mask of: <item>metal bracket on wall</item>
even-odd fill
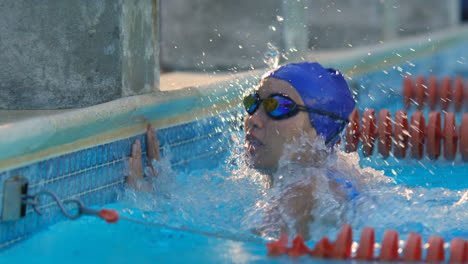
[[[24,203],[24,199],[27,195],[28,187],[28,181],[25,177],[21,176],[16,176],[5,180],[2,200],[3,200],[2,214],[1,215],[0,222],[9,221],[13,221],[18,220],[26,215],[26,205],[28,204]]]

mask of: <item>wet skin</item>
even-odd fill
[[[249,158],[253,166],[259,169],[268,170],[276,170],[279,161],[284,149],[284,145],[292,142],[293,138],[297,138],[306,133],[312,140],[318,135],[313,127],[309,119],[308,113],[304,112],[300,112],[296,115],[287,119],[279,120],[274,120],[269,117],[261,104],[253,115],[247,114],[244,126],[245,132],[246,150],[249,154]],[[259,85],[257,91],[261,99],[266,98],[275,93],[280,93],[288,96],[299,105],[304,105],[303,101],[297,91],[288,82],[273,78],[262,79]]]

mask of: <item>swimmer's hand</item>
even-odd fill
[[[146,192],[152,192],[152,187],[150,182],[146,182],[143,178],[143,174],[141,148],[140,140],[136,140],[132,145],[132,153],[130,158],[129,156],[129,167],[130,171],[127,177],[127,182],[130,186],[138,191],[142,190]],[[151,177],[157,177],[157,171],[153,167],[153,160],[160,160],[160,156],[159,141],[156,136],[156,133],[153,127],[149,124],[148,124],[146,132],[148,164],[151,172]]]

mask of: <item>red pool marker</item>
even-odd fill
[[[445,113],[444,118],[444,128],[443,132],[444,140],[444,158],[447,160],[451,161],[455,159],[457,151],[458,139],[457,131],[457,127],[455,121],[455,115],[452,111],[452,113]]]
[[[314,248],[310,253],[310,254],[312,257],[321,258],[328,258],[332,256],[333,252],[333,244],[329,241],[328,237],[324,237],[318,242],[317,242]]]
[[[356,256],[356,260],[365,260],[363,261],[373,260],[374,256],[375,233],[374,229],[369,227],[364,227],[361,233],[358,250],[357,249]]]
[[[421,75],[417,77],[415,88],[415,95],[418,109],[420,109],[421,110],[424,106],[425,99],[427,91],[425,84],[424,76]]]
[[[408,137],[409,133],[408,126],[409,128],[408,121],[407,112],[404,110],[400,110],[395,113],[395,119],[394,136],[395,144],[394,149],[394,153],[395,157],[400,158],[404,158],[406,155],[406,153],[408,145]]]
[[[468,241],[459,238],[455,238],[451,240],[450,256],[449,263],[467,263],[468,261]]]
[[[411,117],[410,136],[411,150],[412,158],[421,159],[423,155],[424,146],[425,140],[425,119],[421,111],[415,111]]]
[[[119,219],[119,215],[116,210],[105,209],[101,209],[98,214],[99,217],[103,219],[108,223],[116,223]]]
[[[282,234],[282,236],[276,241],[270,242],[266,244],[267,250],[268,255],[275,256],[286,254],[287,250],[288,240],[288,238],[286,234]]]
[[[434,110],[436,107],[439,100],[438,83],[437,78],[436,76],[432,76],[429,78],[428,91],[427,89],[428,97],[428,103],[430,107],[431,110]]]
[[[362,147],[363,155],[367,157],[367,156],[371,156],[373,154],[375,137],[376,137],[376,121],[375,110],[373,109],[367,109],[363,114],[361,123],[362,131],[361,135]]]
[[[428,242],[429,246],[426,253],[426,262],[441,262],[445,260],[445,252],[443,247],[444,241],[443,237],[437,236],[431,236]]]
[[[398,235],[397,231],[393,230],[386,230],[384,234],[384,237],[381,246],[381,248],[378,260],[381,261],[394,261],[398,260]]]
[[[287,255],[291,257],[297,257],[309,254],[310,253],[310,249],[305,244],[301,235],[298,235],[292,242],[292,247],[287,249]]]
[[[460,151],[463,161],[468,161],[468,113],[464,113],[462,117],[462,121],[459,130],[459,140],[460,138],[459,147]]]
[[[354,152],[357,150],[359,142],[360,129],[359,118],[359,113],[357,109],[354,109],[349,118],[350,121],[346,129],[346,136],[345,151],[349,153],[350,152]]]
[[[432,111],[429,115],[428,125],[427,130],[427,142],[426,151],[430,159],[435,160],[439,158],[441,151],[441,141],[442,137],[441,128],[441,116],[440,112],[434,111]]]
[[[455,78],[454,90],[453,99],[455,106],[455,110],[456,112],[460,112],[462,108],[464,99],[464,95],[463,78],[459,76]]]
[[[335,259],[346,259],[350,257],[351,256],[352,236],[352,227],[348,224],[344,224],[340,232],[337,236],[336,240],[333,244],[333,248],[332,257]]]
[[[463,93],[464,95],[465,109],[468,109],[468,82],[466,82],[466,84],[464,86]]]
[[[447,110],[450,103],[452,99],[451,81],[449,77],[444,77],[442,80],[441,89],[441,93],[440,98],[441,102],[441,106],[443,110]]]
[[[378,130],[378,153],[382,155],[384,159],[388,158],[390,151],[392,147],[392,124],[390,112],[388,109],[383,109],[379,111]]]
[[[415,233],[409,233],[404,249],[402,259],[400,259],[404,262],[420,262],[422,259],[422,239],[420,235]]]
[[[404,104],[406,109],[409,109],[411,104],[411,100],[414,94],[413,90],[413,83],[410,77],[406,76],[404,79],[403,84],[403,92]]]

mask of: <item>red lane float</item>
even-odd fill
[[[468,241],[458,238],[454,238],[451,242],[450,254],[449,263],[467,263],[468,261]]]
[[[287,255],[291,257],[297,257],[309,254],[310,250],[305,244],[301,235],[298,235],[292,242],[292,247],[287,249]]]
[[[465,109],[468,109],[468,83],[465,88],[465,85],[464,88],[464,97],[465,107],[466,105]]]
[[[421,111],[417,111],[411,116],[410,136],[411,150],[411,154],[412,158],[421,159],[423,155],[425,139],[425,119]]]
[[[441,262],[445,260],[445,253],[443,245],[444,244],[444,240],[442,237],[438,236],[430,236],[428,242],[429,246],[427,250],[426,257],[426,262],[430,262],[434,263],[437,262]]]
[[[457,151],[458,140],[457,131],[457,127],[455,121],[455,114],[453,113],[445,113],[444,118],[444,128],[443,132],[444,138],[444,158],[447,160],[451,161],[455,159]]]
[[[404,262],[420,262],[422,259],[422,240],[420,235],[415,233],[410,233],[408,236],[403,253],[402,259],[400,259]]]
[[[333,248],[332,257],[335,259],[346,259],[350,257],[351,256],[352,236],[352,228],[349,224],[345,224],[338,235],[336,240],[333,244]]]
[[[391,116],[389,110],[385,109],[383,109],[379,111],[378,128],[378,153],[382,155],[384,157],[382,158],[387,158],[392,147],[392,131]]]
[[[462,108],[463,104],[464,94],[463,88],[464,89],[463,85],[463,81],[462,77],[456,77],[454,87],[453,99],[455,106],[455,110],[456,112],[460,112]]]
[[[437,160],[440,155],[441,149],[441,141],[442,137],[441,130],[441,117],[440,112],[433,111],[429,115],[428,125],[427,130],[427,144],[426,151],[430,159],[435,160]]]
[[[282,236],[276,241],[270,242],[266,244],[267,250],[268,255],[275,256],[279,256],[284,254],[287,252],[288,238],[286,234],[282,234]]]
[[[439,100],[438,83],[437,79],[435,76],[431,76],[429,79],[428,91],[428,103],[430,107],[431,110],[434,110],[436,108],[438,100]]]
[[[376,121],[375,110],[373,109],[367,109],[363,114],[361,123],[362,131],[361,135],[362,147],[363,155],[367,157],[372,155],[373,154],[375,138],[376,134]]]
[[[411,104],[411,99],[412,99],[414,95],[413,88],[413,83],[411,78],[407,76],[407,77],[404,78],[403,87],[403,92],[404,104],[406,109],[409,109]]]
[[[408,121],[407,112],[404,110],[400,110],[395,113],[395,117],[394,140],[395,140],[394,153],[395,157],[399,158],[403,158],[406,156],[406,152],[408,145],[408,134],[409,136],[408,127]]]
[[[447,110],[452,98],[451,83],[451,81],[449,77],[444,77],[442,80],[441,89],[441,93],[440,98],[441,102],[441,106],[443,110]]]
[[[384,234],[384,235],[379,256],[378,260],[381,261],[397,261],[398,259],[398,235],[397,231],[393,230],[386,230]]]
[[[417,106],[420,110],[424,107],[424,103],[426,95],[427,90],[425,84],[424,76],[421,75],[417,77],[415,88],[415,94]]]
[[[464,113],[462,117],[462,121],[459,130],[459,139],[460,139],[459,143],[459,147],[460,151],[463,161],[468,161],[468,113]]]
[[[310,254],[312,257],[321,258],[328,258],[332,256],[333,249],[333,245],[332,244],[327,237],[324,237],[316,244],[314,249],[310,252]]]
[[[373,228],[368,227],[364,227],[361,233],[358,250],[357,249],[356,258],[357,260],[361,260],[366,261],[371,260],[375,257],[374,256],[375,232]]]
[[[359,117],[359,113],[357,109],[354,109],[354,110],[349,117],[350,122],[349,123],[346,129],[346,134],[345,151],[349,153],[350,152],[354,152],[357,150],[359,142],[360,128]]]

